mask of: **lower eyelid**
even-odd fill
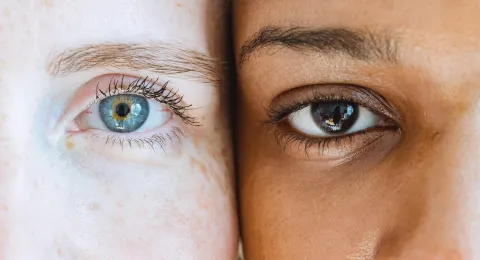
[[[69,153],[76,154],[72,158],[80,163],[88,163],[84,166],[89,168],[93,164],[99,163],[105,166],[105,163],[114,166],[118,163],[123,164],[128,163],[132,163],[140,165],[157,165],[161,167],[175,162],[174,158],[179,158],[183,152],[183,136],[179,134],[180,138],[176,139],[163,138],[163,143],[161,146],[158,140],[153,140],[154,136],[147,138],[134,138],[129,141],[122,138],[122,141],[114,136],[98,135],[92,135],[92,133],[83,133],[75,135],[68,136],[65,142],[65,151]],[[136,174],[134,171],[132,174]]]
[[[328,161],[333,160],[340,160],[349,158],[366,150],[369,145],[385,138],[396,138],[400,136],[400,131],[398,127],[391,125],[367,129],[363,131],[351,134],[323,138],[306,136],[298,132],[293,129],[289,128],[288,123],[281,123],[281,125],[275,126],[274,135],[276,141],[287,155],[299,158],[319,159]]]
[[[166,155],[181,150],[183,140],[187,134],[187,129],[177,125],[173,125],[161,131],[151,131],[147,133],[119,134],[106,133],[102,131],[89,130],[84,132],[71,133],[67,135],[65,145],[68,150],[98,154],[103,157],[105,156],[121,160],[129,160],[131,155],[140,152],[147,155],[156,154],[160,152],[160,155]],[[76,143],[75,148],[72,148],[72,143]],[[148,156],[143,159],[152,158]]]
[[[134,157],[140,160],[150,160],[153,158],[165,158],[164,154],[171,155],[182,150],[184,142],[192,135],[195,134],[194,125],[186,123],[184,119],[172,112],[168,106],[161,102],[162,106],[161,111],[155,111],[161,113],[170,112],[171,116],[164,125],[151,129],[143,129],[140,127],[138,132],[124,133],[107,132],[96,129],[80,129],[76,120],[81,113],[90,113],[91,105],[99,102],[95,98],[96,81],[101,81],[106,82],[115,75],[101,75],[89,80],[84,84],[68,98],[68,103],[61,110],[58,119],[53,126],[52,133],[50,137],[51,145],[61,149],[61,151],[68,151],[76,153],[85,153],[85,156],[93,156],[90,154],[96,154],[100,157],[111,158],[117,160],[133,160]],[[189,106],[186,102],[181,100],[177,107],[185,107],[188,116],[187,120],[194,122],[197,118],[189,116]],[[159,102],[152,99],[148,100],[152,102]]]

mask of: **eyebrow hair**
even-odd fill
[[[219,85],[221,78],[220,67],[221,63],[217,60],[208,55],[196,50],[190,49],[180,44],[176,44],[163,42],[151,42],[147,43],[125,44],[109,44],[89,45],[74,49],[70,49],[63,52],[57,56],[49,63],[48,68],[49,73],[54,76],[65,76],[71,73],[97,68],[112,68],[143,70],[148,70],[158,74],[176,76],[181,78],[194,79],[204,83]]]
[[[368,31],[358,31],[345,28],[319,28],[315,29],[302,27],[286,27],[268,26],[263,28],[254,35],[241,46],[239,55],[240,65],[246,61],[252,53],[266,47],[286,47],[298,51],[306,50],[319,52],[325,54],[347,55],[354,59],[367,60],[379,59],[391,62],[397,62],[397,43],[386,34],[378,34]]]

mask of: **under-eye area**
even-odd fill
[[[397,110],[384,98],[372,90],[353,85],[332,84],[308,85],[307,86],[291,89],[275,97],[267,109],[267,119],[265,123],[269,131],[283,151],[290,155],[312,158],[333,159],[339,159],[352,158],[369,151],[381,144],[385,144],[384,139],[398,139],[401,133],[400,124],[401,117]],[[391,144],[397,142],[385,142]]]
[[[197,119],[189,115],[192,105],[185,102],[182,95],[171,87],[169,81],[161,83],[157,80],[144,77],[138,78],[120,75],[102,75],[86,83],[74,96],[64,118],[67,136],[71,139],[82,138],[89,143],[87,146],[117,149],[119,146],[122,150],[126,147],[136,149],[150,148],[155,151],[159,149],[165,152],[169,148],[179,148],[171,146],[179,146],[187,128],[199,126]]]

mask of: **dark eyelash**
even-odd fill
[[[345,102],[355,103],[369,108],[369,105],[362,101],[357,99],[340,95],[331,94],[327,95],[322,94],[315,91],[312,96],[308,96],[302,100],[293,100],[289,103],[285,105],[281,105],[276,107],[271,107],[265,108],[267,115],[268,119],[263,123],[272,123],[279,122],[285,119],[285,117],[292,113],[296,112],[308,106],[316,103],[320,103],[332,101]]]
[[[283,121],[277,123],[268,123],[270,126],[267,132],[272,132],[277,143],[280,144],[284,152],[289,147],[296,145],[299,150],[303,149],[306,156],[309,157],[309,149],[316,146],[319,155],[323,153],[332,145],[340,146],[342,145],[346,145],[351,142],[355,137],[373,133],[371,132],[398,130],[400,129],[394,125],[388,126],[379,126],[381,127],[367,129],[350,134],[330,137],[326,138],[304,136],[285,124],[288,124]],[[371,143],[375,142],[378,139],[373,139]]]
[[[284,152],[289,147],[296,145],[299,146],[296,148],[300,149],[303,147],[305,153],[308,158],[308,150],[313,147],[317,145],[319,154],[326,150],[333,143],[337,145],[344,141],[351,141],[351,140],[355,134],[359,134],[361,132],[358,132],[352,135],[336,136],[331,137],[327,138],[321,138],[311,137],[304,135],[300,134],[290,127],[284,122],[282,121],[278,123],[266,123],[270,126],[267,130],[272,132],[277,143],[281,145]]]
[[[102,91],[97,84],[96,93],[96,100],[120,94],[129,93],[140,95],[148,99],[152,99],[166,105],[176,115],[181,118],[184,123],[194,126],[200,126],[200,125],[196,118],[188,115],[187,111],[193,109],[191,105],[182,105],[183,96],[178,95],[178,91],[174,91],[168,88],[169,81],[166,82],[158,89],[154,87],[157,85],[158,79],[154,81],[149,81],[147,77],[136,79],[128,84],[124,84],[124,79],[123,75],[120,81],[112,77],[109,83],[107,91]]]
[[[367,134],[374,129],[366,129],[362,131],[358,131],[354,133],[343,135],[327,137],[313,137],[304,135],[291,128],[288,123],[285,122],[286,117],[289,115],[313,104],[332,101],[356,103],[371,109],[367,102],[351,97],[347,97],[343,95],[333,94],[325,95],[314,91],[313,94],[301,100],[292,100],[285,105],[281,105],[274,107],[271,106],[265,109],[267,114],[267,120],[260,122],[267,127],[268,131],[273,133],[275,139],[282,147],[284,151],[289,147],[296,144],[299,150],[302,146],[308,158],[308,150],[317,145],[319,153],[323,153],[331,144],[341,145],[350,142],[357,136],[364,134]],[[391,130],[399,128],[394,124],[390,125],[380,127]],[[378,102],[380,102],[385,105],[383,100],[373,97]],[[384,113],[379,113],[388,118]],[[361,92],[364,90],[357,90]]]

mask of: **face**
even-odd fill
[[[480,5],[478,1],[422,0],[367,1],[337,0],[264,1],[240,0],[235,3],[235,39],[240,102],[239,150],[241,218],[247,259],[317,259],[320,255],[332,259],[476,259],[480,257],[479,217],[480,201],[479,151],[480,139],[480,40]]]
[[[229,134],[227,123],[227,89],[220,65],[225,59],[224,33],[225,3],[219,0],[165,1],[144,0],[94,1],[7,0],[1,2],[0,37],[0,259],[235,259],[237,239]]]

